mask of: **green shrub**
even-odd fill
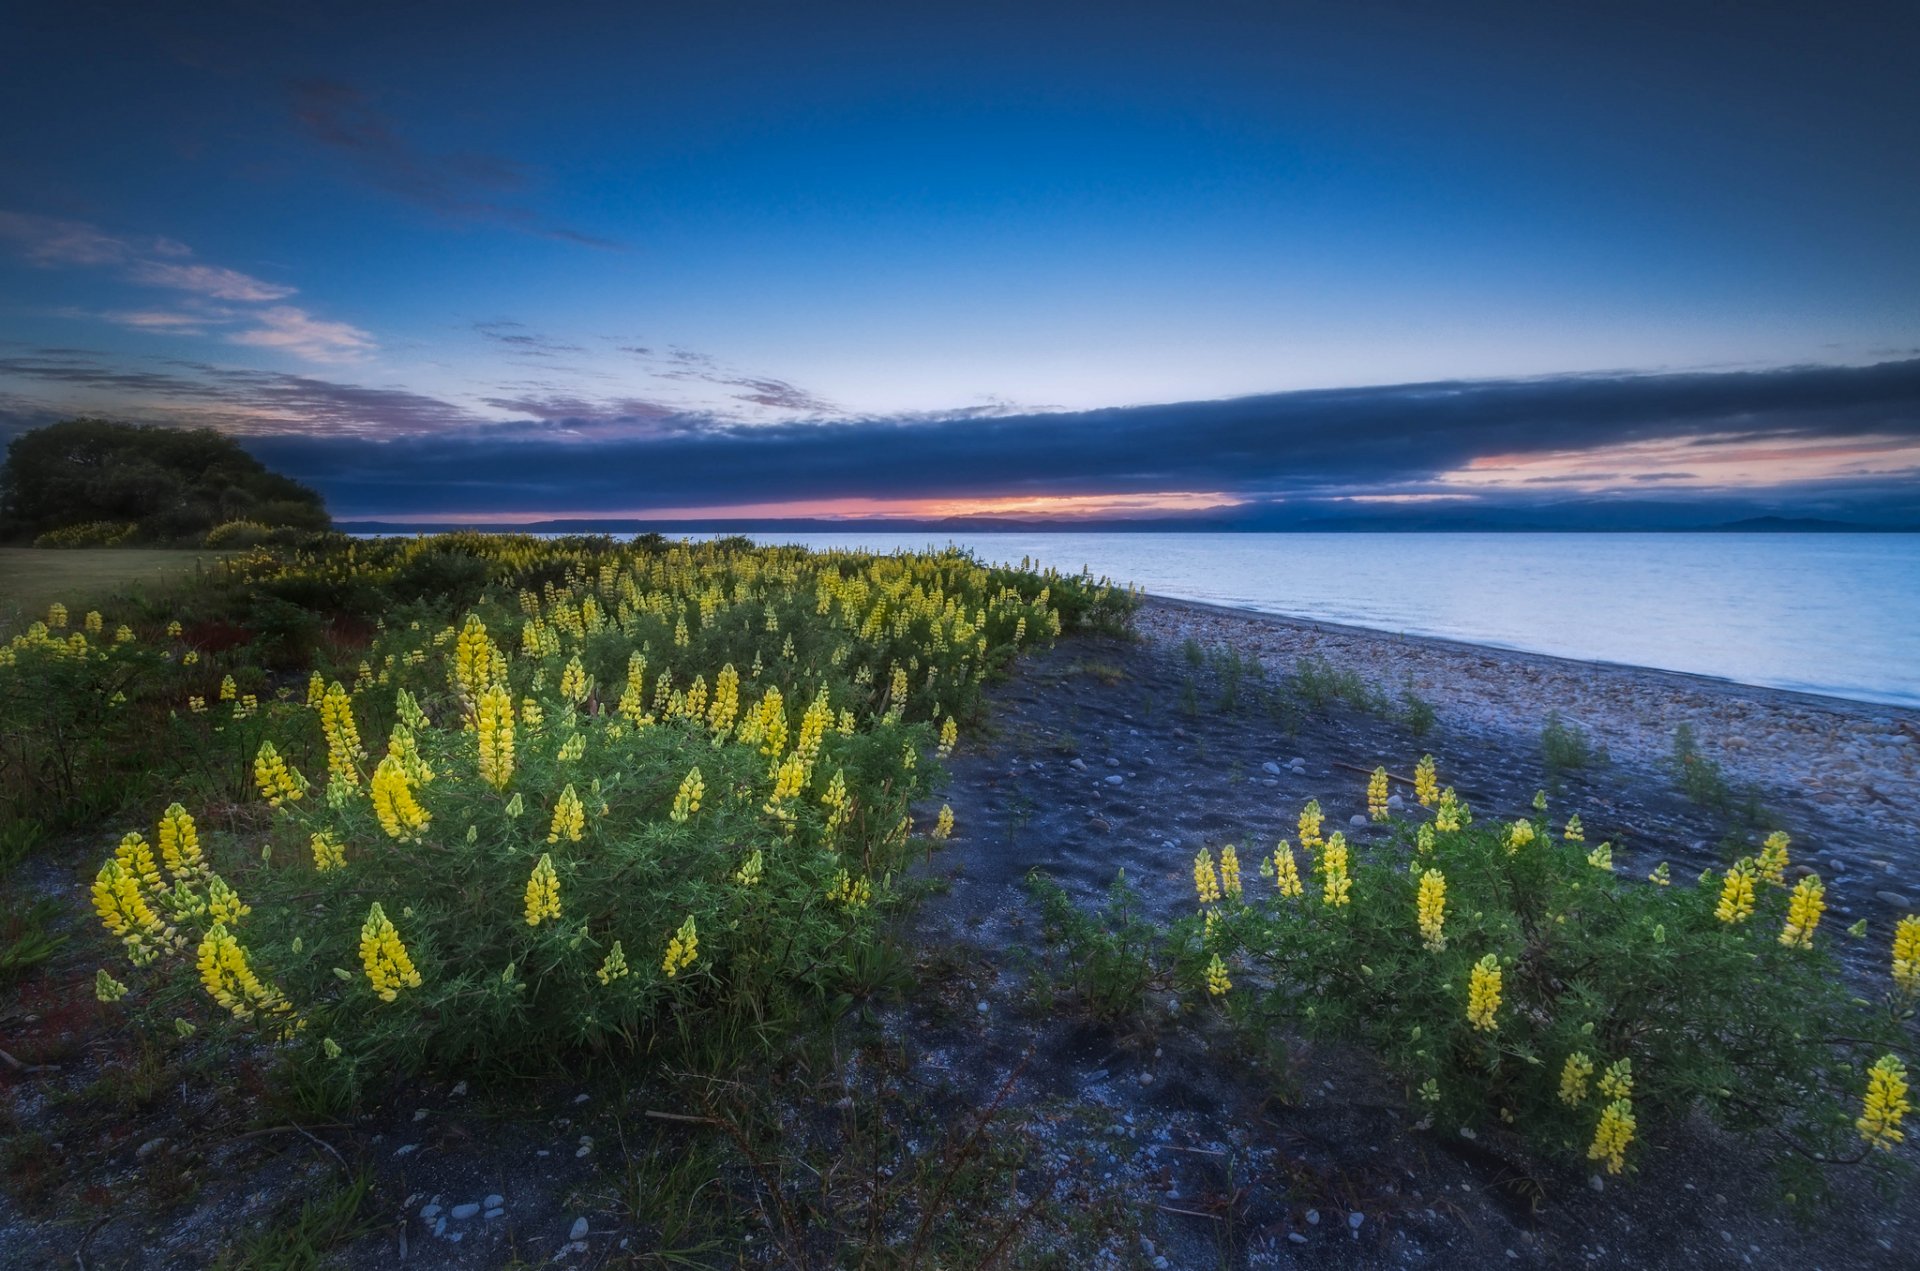
[[[1889,1159],[1863,1146],[1854,1124],[1871,1062],[1912,1048],[1907,996],[1896,991],[1875,1007],[1855,1001],[1827,948],[1837,932],[1808,933],[1807,948],[1785,941],[1792,893],[1775,882],[1787,865],[1784,835],[1737,874],[1655,886],[1614,873],[1609,846],[1590,847],[1574,822],[1557,835],[1543,812],[1523,822],[1479,822],[1443,798],[1439,824],[1458,816],[1458,829],[1396,821],[1392,840],[1355,856],[1338,834],[1300,860],[1301,895],[1280,894],[1287,869],[1270,860],[1237,896],[1208,858],[1195,869],[1228,894],[1177,926],[1185,979],[1220,991],[1234,1020],[1264,1038],[1289,1031],[1365,1044],[1404,1080],[1412,1103],[1430,1124],[1507,1126],[1546,1151],[1615,1170],[1691,1114],[1778,1143],[1796,1195],[1811,1195],[1816,1164]],[[1621,1153],[1610,1151],[1607,1136],[1623,1128],[1631,1134]],[[1444,894],[1438,924],[1430,919],[1432,891]]]
[[[249,520],[234,520],[221,523],[208,531],[203,541],[207,548],[248,548],[263,545],[273,532],[269,525]]]
[[[139,528],[132,522],[92,521],[63,527],[43,533],[34,538],[34,546],[42,548],[74,548],[118,546],[131,540]]]
[[[1541,749],[1546,768],[1551,775],[1585,769],[1605,763],[1607,758],[1604,748],[1595,746],[1585,730],[1577,724],[1566,721],[1557,710],[1549,712],[1541,733]]]

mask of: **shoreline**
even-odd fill
[[[1456,729],[1535,745],[1550,710],[1584,731],[1615,763],[1655,770],[1669,763],[1675,728],[1690,724],[1700,753],[1717,762],[1733,785],[1757,787],[1769,801],[1800,804],[1824,820],[1857,832],[1896,836],[1902,849],[1920,848],[1920,709],[1745,684],[1689,673],[1581,660],[1426,636],[1409,635],[1148,594],[1134,621],[1144,639],[1179,645],[1189,638],[1256,657],[1270,672],[1287,673],[1304,657],[1319,657],[1393,695],[1407,688],[1435,707],[1441,732]]]

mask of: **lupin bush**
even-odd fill
[[[112,984],[125,1009],[246,1029],[285,1049],[310,1083],[344,1092],[431,1064],[549,1066],[597,1049],[732,1048],[768,1040],[818,1006],[840,1004],[871,955],[878,922],[899,899],[891,878],[915,842],[911,812],[977,707],[981,680],[1019,648],[1063,630],[1062,602],[1084,616],[1125,610],[1132,598],[1081,578],[987,570],[960,553],[880,557],[723,543],[674,546],[465,535],[248,558],[240,569],[260,583],[317,575],[387,584],[429,553],[459,552],[488,578],[469,610],[437,619],[418,606],[396,605],[350,674],[308,676],[291,707],[301,718],[251,757],[265,840],[208,834],[199,861],[149,870],[137,853],[103,864],[95,902],[134,965]],[[953,813],[944,808],[931,833],[948,833]]]
[[[1357,850],[1338,833],[1320,840],[1317,807],[1302,813],[1303,862],[1285,841],[1260,865],[1261,882],[1231,893],[1197,869],[1198,915],[1175,924],[1182,978],[1222,1002],[1235,1022],[1265,1039],[1300,1035],[1363,1043],[1405,1080],[1410,1104],[1430,1126],[1499,1125],[1566,1159],[1617,1174],[1633,1167],[1642,1145],[1698,1112],[1726,1130],[1769,1138],[1786,1176],[1784,1194],[1804,1200],[1821,1192],[1827,1165],[1892,1162],[1906,1093],[1897,1055],[1913,1053],[1913,1005],[1920,980],[1905,979],[1898,933],[1880,999],[1855,998],[1830,950],[1844,934],[1821,925],[1824,893],[1817,875],[1789,877],[1788,837],[1774,833],[1753,857],[1682,883],[1664,863],[1646,880],[1616,874],[1610,844],[1590,845],[1577,815],[1556,830],[1542,793],[1531,816],[1510,822],[1477,820],[1423,759],[1409,812],[1388,814],[1378,773],[1369,792],[1390,833]]]

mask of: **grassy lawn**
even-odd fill
[[[155,588],[209,567],[225,554],[217,551],[122,548],[65,550],[28,548],[0,548],[0,633],[11,634],[42,615],[53,601],[65,603],[77,618],[88,608],[115,594]]]

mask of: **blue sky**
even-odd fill
[[[1596,378],[1676,385],[1802,367],[1858,368],[1920,359],[1920,91],[1905,59],[1920,31],[1910,5],[1801,6],[1255,4],[763,5],[721,1],[700,6],[475,4],[273,6],[29,4],[0,69],[0,419],[13,428],[75,412],[231,429],[299,465],[351,514],[406,514],[402,488],[341,474],[405,471],[397,450],[427,441],[470,458],[467,515],[789,505],[864,511],[930,498],[951,511],[1059,496],[1244,502],[1287,498],[1502,498],[1641,494],[1650,471],[1689,497],[1757,496],[1826,507],[1898,497],[1920,470],[1920,423],[1904,387],[1876,405],[1762,400],[1729,417],[1670,409],[1663,398],[1596,435],[1557,397],[1492,452],[1450,446],[1365,472],[1302,470],[1301,390],[1557,381],[1572,395]],[[1217,456],[1211,479],[1142,451],[1105,476],[1019,466],[1108,408],[1146,408],[1178,446],[1180,405],[1249,397],[1283,401]],[[896,465],[823,460],[789,491],[763,481],[658,488],[604,477],[656,466],[694,436],[746,467],[773,461],[791,430],[827,453],[851,435],[906,455],[982,447],[966,481],[901,482]],[[603,478],[524,488],[529,446]]]

